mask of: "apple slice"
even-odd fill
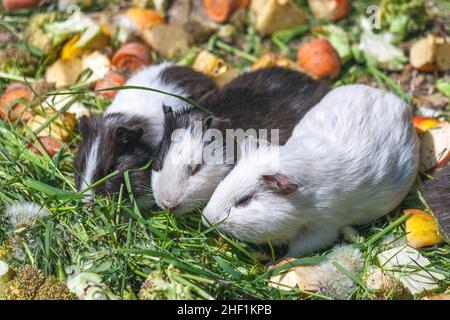
[[[441,124],[430,129],[426,131],[421,140],[420,151],[420,165],[419,169],[421,173],[445,166],[449,162],[450,158],[450,122],[442,122]]]

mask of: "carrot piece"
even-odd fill
[[[222,23],[228,20],[232,14],[238,7],[240,3],[245,1],[229,0],[203,0],[204,10],[205,8],[206,13],[211,20],[217,22]]]
[[[347,15],[351,10],[351,4],[349,0],[308,0],[308,2],[314,17],[320,19],[327,19],[335,21]]]
[[[31,115],[21,100],[30,101],[32,96],[32,93],[27,87],[20,83],[11,83],[7,88],[5,92],[0,99],[0,117],[4,120],[8,119],[14,121],[20,117],[23,120],[27,120]]]
[[[238,0],[238,4],[240,7],[247,8],[250,2],[250,0]]]
[[[39,137],[37,138],[44,149],[48,154],[52,158],[59,150],[62,147],[63,143],[59,140],[55,138],[49,136],[45,136],[43,137]],[[29,143],[28,142],[27,147],[29,149],[36,154],[40,156],[42,156],[42,154],[33,144]]]
[[[112,62],[114,66],[127,72],[133,72],[152,62],[150,56],[150,52],[149,48],[144,45],[140,43],[128,43],[121,47],[114,55],[112,59]]]
[[[3,6],[7,12],[11,12],[18,9],[28,9],[37,7],[41,1],[39,0],[3,0],[2,2]]]
[[[160,14],[155,11],[149,9],[139,8],[130,8],[125,12],[125,16],[129,19],[135,24],[140,32],[148,26],[160,24],[164,24],[165,20]]]
[[[126,81],[124,77],[118,73],[117,72],[113,72],[111,71],[106,75],[104,79],[98,81],[95,86],[95,90],[97,90],[112,87],[122,86],[124,85]],[[115,90],[110,90],[106,91],[101,91],[96,93],[106,98],[111,99],[119,92]]]
[[[313,77],[313,78],[320,79],[328,77],[335,78],[340,74],[340,61],[337,53],[328,40],[324,39],[315,39],[304,43],[298,48],[298,64],[301,69]]]

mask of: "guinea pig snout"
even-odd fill
[[[166,209],[177,209],[175,208],[179,205],[178,204],[176,201],[170,200],[162,200],[161,202],[162,206]]]

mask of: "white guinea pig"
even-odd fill
[[[214,113],[214,117],[196,108],[179,112],[173,112],[167,108],[164,126],[164,133],[161,144],[152,164],[152,190],[157,204],[164,209],[169,209],[176,214],[187,213],[206,204],[216,187],[233,167],[235,158],[227,151],[235,149],[234,139],[228,139],[235,133],[257,132],[261,129],[268,131],[267,137],[274,131],[279,133],[279,143],[285,144],[299,120],[329,91],[328,86],[299,72],[279,67],[272,67],[246,73],[238,77],[220,89],[212,91],[199,100],[200,105]],[[214,140],[207,138],[209,133],[217,134]],[[208,161],[208,154],[214,154],[214,160]],[[237,141],[243,140],[237,137]]]
[[[218,224],[219,230],[245,241],[253,243],[271,242],[277,244],[289,244],[289,256],[300,256],[331,245],[338,237],[343,227],[368,223],[386,214],[399,205],[410,189],[416,177],[418,168],[418,140],[411,121],[412,115],[410,107],[393,94],[362,85],[348,85],[333,90],[300,121],[285,146],[275,146],[247,141],[243,145],[242,157],[232,171],[218,186],[203,213],[203,222],[207,225]]]

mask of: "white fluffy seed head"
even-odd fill
[[[338,300],[345,300],[349,298],[351,294],[355,291],[356,285],[353,280],[339,270],[330,262],[325,262],[320,265],[320,269],[321,275],[319,279],[319,288],[318,293],[329,297]]]
[[[358,277],[364,266],[364,260],[360,250],[355,248],[351,245],[336,245],[328,256],[328,261],[322,263],[319,267],[319,271],[320,275],[319,280],[319,293],[323,294],[332,298],[340,300],[348,299],[352,293],[356,290],[357,287],[352,278],[345,274],[334,265],[333,262],[338,264],[347,271],[351,273],[353,276]]]
[[[331,252],[328,257],[335,260],[342,266],[348,270],[355,272],[360,272],[363,268],[364,264],[364,260],[362,254],[360,250],[355,248],[351,245],[336,245]]]
[[[37,219],[44,218],[50,215],[50,213],[48,209],[35,203],[29,202],[19,203],[13,204],[7,207],[5,211],[5,215],[9,222],[12,229],[16,231],[20,229],[32,227],[35,223]]]

